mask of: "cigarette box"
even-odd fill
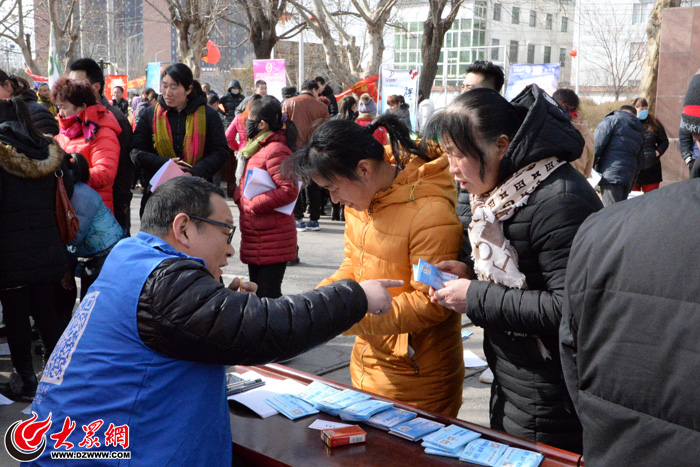
[[[366,441],[366,432],[356,425],[353,426],[323,430],[321,433],[321,438],[329,447],[333,447],[358,443],[362,443]]]

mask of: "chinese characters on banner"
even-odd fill
[[[276,97],[277,99],[282,100],[282,88],[286,86],[286,68],[284,59],[278,59],[274,60],[253,60],[254,83],[261,79],[267,83],[267,93]]]
[[[416,125],[416,113],[418,97],[418,73],[414,70],[392,70],[383,68],[381,71],[380,96],[381,114],[385,113],[389,108],[387,102],[387,98],[392,95],[400,95],[404,97],[405,102],[409,105],[410,111],[411,122],[414,128]]]
[[[127,82],[127,75],[105,75],[105,87],[104,92],[106,97],[110,102],[113,100],[112,91],[115,86],[120,86],[123,88],[125,98],[127,95],[127,91],[128,87]]]

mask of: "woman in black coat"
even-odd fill
[[[8,385],[0,385],[0,392],[14,399],[32,400],[38,383],[32,366],[30,314],[34,320],[41,336],[47,360],[67,324],[56,317],[54,292],[69,266],[67,254],[60,240],[56,219],[55,202],[56,175],[62,173],[64,153],[53,139],[40,134],[33,125],[26,106],[19,96],[8,100],[0,100],[0,219],[0,295],[13,365],[18,375],[13,374]],[[70,196],[73,188],[69,177],[64,177]]]
[[[55,116],[44,106],[38,103],[37,95],[26,80],[20,77],[13,75],[8,75],[5,71],[0,69],[0,98],[7,99],[11,97],[18,96],[25,102],[34,125],[40,133],[56,136],[59,132],[58,124]]]
[[[145,181],[149,181],[153,176],[169,159],[173,160],[185,171],[186,175],[198,176],[211,181],[214,175],[221,170],[228,160],[229,150],[222,123],[217,111],[207,105],[207,98],[189,68],[180,62],[166,68],[161,75],[161,93],[156,104],[145,109],[136,126],[132,142],[131,158],[135,165],[142,170]],[[141,214],[150,194],[150,190],[144,193],[141,205]],[[154,129],[162,128],[163,139],[154,134]]]
[[[430,293],[433,300],[456,311],[467,314],[473,323],[484,328],[484,352],[494,375],[490,407],[491,427],[505,432],[572,451],[581,452],[581,427],[568,394],[559,359],[558,332],[567,260],[575,234],[586,217],[602,207],[600,200],[584,177],[566,162],[579,158],[584,145],[583,139],[559,106],[535,85],[531,85],[510,103],[492,89],[476,89],[461,95],[441,114],[435,115],[428,127],[427,135],[437,138],[448,156],[451,171],[462,188],[471,194],[471,209],[468,234],[471,257],[437,264],[438,268],[457,274],[461,279],[445,283],[445,288]]]
[[[660,158],[666,151],[669,146],[669,141],[663,125],[656,118],[648,109],[648,102],[643,97],[639,97],[634,100],[634,105],[637,110],[637,115],[644,127],[644,141],[643,145],[644,159],[644,165],[638,174],[633,190],[647,192],[658,189],[662,178],[662,169]]]

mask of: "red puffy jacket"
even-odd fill
[[[87,142],[82,134],[71,139],[63,133],[56,135],[55,139],[66,153],[81,153],[86,159],[89,166],[89,186],[96,190],[101,196],[106,206],[113,212],[113,185],[117,172],[120,153],[120,145],[117,137],[121,132],[121,128],[114,115],[99,103],[86,107],[78,116],[83,121],[89,120],[96,123],[99,127],[95,134],[95,138]],[[59,117],[59,127],[62,131],[65,127],[64,120]]]
[[[240,251],[241,261],[246,264],[267,265],[294,260],[296,256],[297,236],[295,221],[293,214],[286,215],[273,209],[296,202],[298,194],[298,181],[282,177],[280,170],[281,163],[293,152],[286,144],[286,139],[282,131],[272,134],[260,143],[260,148],[247,162],[243,178],[234,195],[234,201],[238,204],[240,215],[240,228],[242,236]],[[267,171],[278,187],[249,199],[245,198],[242,194],[248,171],[254,168],[259,168]]]

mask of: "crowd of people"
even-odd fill
[[[490,427],[585,456],[591,465],[623,465],[631,459],[666,461],[650,444],[665,439],[678,466],[698,456],[698,418],[682,409],[698,399],[693,392],[696,329],[691,325],[697,306],[696,285],[673,286],[673,271],[693,258],[680,257],[698,205],[696,180],[659,190],[663,178],[660,159],[670,146],[666,130],[641,97],[607,115],[593,131],[579,115],[580,99],[571,89],[558,89],[552,96],[531,84],[510,102],[503,97],[504,70],[483,60],[466,67],[460,95],[440,111],[420,93],[414,116],[402,95],[387,96],[388,110],[383,114],[370,94],[349,94],[337,101],[332,86],[321,76],[283,89],[283,101],[267,93],[267,83],[257,80],[249,97],[235,78],[220,96],[181,62],[166,67],[160,75],[160,93],[148,88],[129,102],[120,86],[112,89],[112,103],[104,98],[104,72],[94,60],[85,57],[71,64],[67,75],[51,86],[32,88],[26,80],[0,71],[0,211],[6,220],[0,227],[0,297],[14,372],[0,392],[16,400],[31,400],[39,418],[71,416],[83,423],[100,418],[135,425],[133,458],[165,465],[174,455],[189,465],[231,465],[231,433],[224,394],[225,365],[284,361],[341,333],[356,336],[349,369],[354,387],[456,418],[462,404],[463,370],[461,314],[484,329],[484,351],[489,368],[480,379],[491,384]],[[330,200],[333,221],[345,221],[344,260],[314,291],[286,298],[281,292],[286,268],[299,262],[298,232],[321,230],[319,218]],[[700,75],[694,77],[686,94],[680,136],[681,154],[693,175],[700,130]],[[238,205],[241,262],[247,265],[250,281],[223,284],[222,269],[235,251],[231,244],[236,225],[226,195]],[[415,280],[412,267],[422,259],[458,277],[437,290]],[[79,227],[66,241],[56,197],[64,186]],[[41,337],[46,366],[40,383],[31,364],[31,316]],[[140,210],[141,229],[133,238],[129,221],[132,189],[138,182],[143,188]],[[184,173],[152,189],[149,180],[169,161]],[[245,187],[263,173],[275,187],[251,197]],[[655,347],[647,338],[652,327],[669,341]],[[196,449],[171,444],[190,436]],[[662,349],[660,356],[640,360],[640,355]],[[646,194],[623,204],[633,190]],[[74,311],[77,287],[80,278],[80,306]],[[192,402],[173,412],[173,401]]]

